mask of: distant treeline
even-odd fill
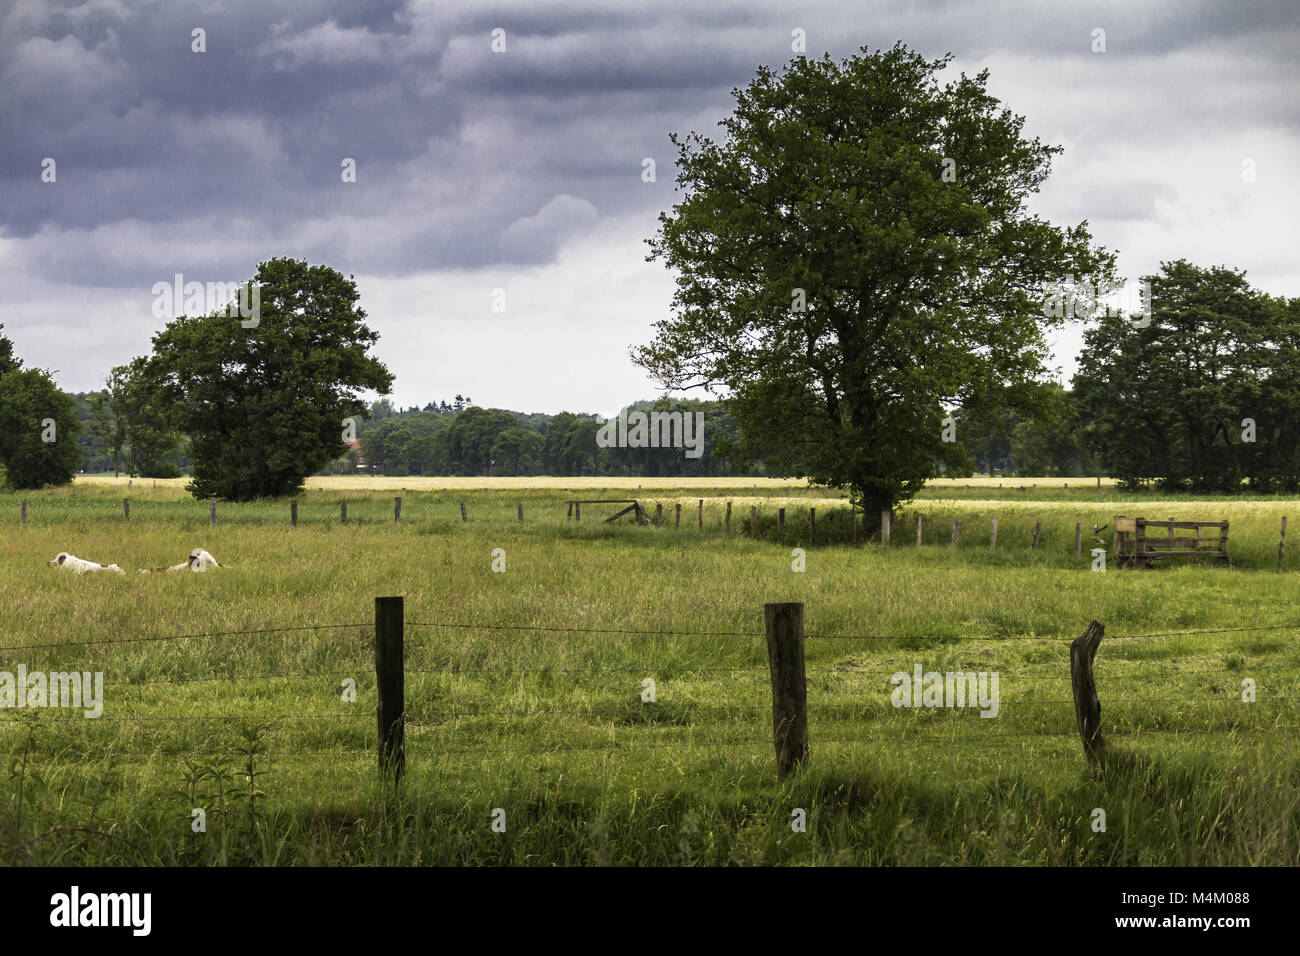
[[[600,476],[761,476],[766,474],[762,461],[742,462],[732,456],[736,434],[735,423],[722,402],[657,400],[632,403],[624,411],[655,411],[685,414],[704,413],[703,446],[700,457],[688,457],[682,447],[600,447],[596,435],[606,421],[602,416],[564,412],[553,415],[480,408],[458,395],[452,403],[434,401],[421,408],[396,409],[386,398],[371,405],[371,419],[361,423],[357,431],[359,447],[332,464],[331,473],[353,473],[358,470],[395,476],[416,475],[508,476],[519,475]]]

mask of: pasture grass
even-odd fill
[[[619,506],[588,506],[580,524],[565,517],[574,482],[489,487],[396,485],[318,487],[303,494],[295,529],[284,500],[218,506],[217,526],[177,482],[131,489],[131,523],[123,522],[118,484],[80,481],[70,488],[0,497],[0,669],[103,671],[107,685],[102,719],[63,710],[0,710],[0,863],[55,865],[615,864],[1276,865],[1300,862],[1300,758],[1295,749],[1300,624],[1293,607],[1300,557],[1276,569],[1278,525],[1289,504],[1271,499],[1220,501],[1054,491],[929,489],[897,518],[890,547],[851,541],[846,503],[821,490],[673,479],[641,500],[664,505],[665,528],[600,523]],[[1149,571],[1091,572],[1089,531],[1119,514],[1231,520],[1232,568],[1191,562]],[[777,781],[761,605],[775,601],[805,602],[811,761],[799,774]],[[397,791],[379,781],[376,764],[373,597],[406,596],[407,774]],[[998,671],[1002,698],[996,719],[970,709],[903,709],[890,705],[892,673],[931,670]],[[1108,626],[1096,663],[1108,754],[1089,765],[1074,729],[1067,645],[1094,617]],[[129,574],[74,576],[45,566],[60,551],[125,568]],[[196,545],[214,553],[223,568],[203,574],[135,575],[182,560]],[[1074,556],[1074,522],[1084,525],[1084,556]],[[989,551],[989,518],[999,517],[998,551]],[[403,494],[403,523],[392,523],[393,494]],[[656,703],[641,702],[644,679],[655,680]],[[1257,701],[1241,701],[1244,678],[1255,680]],[[1035,520],[1044,523],[1040,549],[1028,549]],[[192,832],[194,809],[206,811],[206,833]],[[793,572],[794,547],[805,549],[806,572]],[[806,833],[791,829],[794,810],[806,811]],[[915,514],[923,514],[923,547],[915,547]],[[492,571],[493,550],[504,550],[505,573]],[[696,528],[698,498],[706,498],[704,532]],[[26,499],[30,522],[18,527],[18,501]],[[1106,831],[1092,829],[1096,809],[1106,811]],[[347,498],[349,524],[338,524],[339,499]],[[953,518],[963,524],[958,547],[950,545]],[[496,809],[504,811],[505,832],[490,827]]]

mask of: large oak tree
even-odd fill
[[[655,340],[632,353],[667,389],[702,388],[727,393],[749,450],[821,484],[851,489],[871,517],[911,497],[943,461],[960,465],[965,455],[942,434],[946,407],[1033,406],[1048,352],[1043,332],[1051,323],[1041,304],[1053,282],[1110,278],[1114,256],[1092,244],[1086,222],[1060,229],[1026,210],[1026,201],[1042,184],[1059,149],[1022,136],[1023,119],[1005,109],[986,91],[987,73],[938,82],[951,57],[929,61],[900,44],[887,51],[867,51],[842,61],[796,57],[780,74],[763,67],[737,98],[720,142],[697,133],[671,139],[679,151],[677,183],[686,196],[661,218],[650,254],[677,272],[673,316],[658,323]]]
[[[156,390],[173,402],[177,424],[190,436],[193,477],[189,488],[195,496],[241,500],[296,494],[305,479],[345,452],[344,419],[365,417],[368,406],[358,398],[360,390],[390,391],[393,376],[368,350],[379,336],[366,325],[355,283],[329,267],[280,257],[261,264],[254,280],[260,287],[260,310],[252,320],[221,312],[175,319],[153,339],[154,350],[145,370]]]

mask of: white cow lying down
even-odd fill
[[[219,568],[220,566],[211,554],[200,548],[195,548],[190,554],[186,562],[180,563],[169,567],[153,569],[143,569],[138,573],[145,574],[159,572],[169,572],[189,570],[202,573],[210,568]]]
[[[66,552],[62,552],[49,562],[47,566],[58,566],[64,569],[79,574],[90,572],[111,571],[120,574],[126,573],[116,564],[104,566],[97,563],[78,558]]]

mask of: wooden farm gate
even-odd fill
[[[1116,567],[1151,567],[1155,560],[1174,557],[1213,556],[1226,565],[1229,559],[1227,550],[1229,521],[1154,521],[1139,517],[1117,516],[1114,521],[1113,555]],[[1207,535],[1203,529],[1210,529],[1212,534]],[[1161,533],[1152,534],[1153,528]]]

